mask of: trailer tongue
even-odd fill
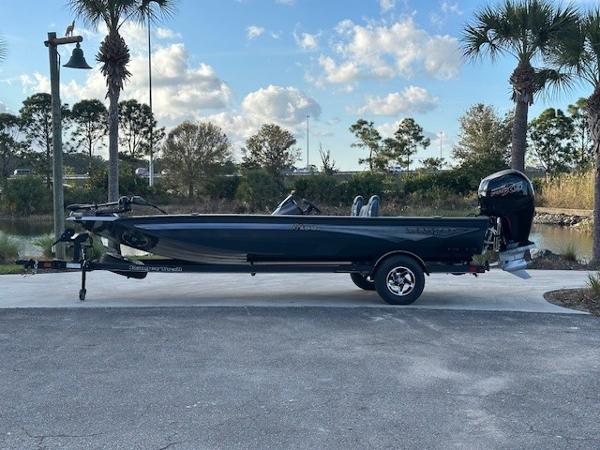
[[[353,282],[362,289],[376,291],[389,304],[406,305],[417,300],[424,288],[424,275],[433,273],[476,274],[489,270],[489,263],[476,264],[472,257],[490,249],[498,253],[499,268],[523,276],[527,264],[524,258],[533,245],[528,239],[534,212],[534,197],[532,183],[520,172],[508,170],[484,178],[479,188],[480,216],[460,218],[420,217],[378,217],[378,198],[374,197],[361,208],[353,207],[351,216],[319,216],[317,207],[308,201],[287,197],[272,216],[250,215],[183,215],[127,216],[135,205],[157,207],[138,197],[124,198],[114,203],[70,206],[71,221],[86,230],[80,234],[69,228],[58,241],[69,243],[74,257],[69,261],[18,261],[30,270],[51,269],[62,271],[82,271],[82,284],[79,297],[84,301],[86,294],[86,272],[105,270],[131,278],[142,279],[150,272],[171,273],[304,273],[322,272],[349,273]],[[107,239],[110,251],[99,260],[93,259],[90,250],[94,236]],[[162,258],[135,260],[120,255],[122,245],[157,255]]]

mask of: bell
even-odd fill
[[[63,65],[63,67],[79,69],[93,69],[87,63],[84,56],[83,51],[80,47],[80,43],[77,43],[76,47],[73,51],[71,57],[67,63]]]

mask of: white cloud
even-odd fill
[[[397,77],[410,78],[422,71],[438,79],[449,79],[457,77],[461,62],[459,47],[456,38],[446,35],[432,35],[417,26],[410,16],[389,25],[370,23],[364,26],[355,24],[349,20],[342,21],[334,28],[337,34],[332,43],[334,55],[321,55],[319,62],[324,75],[313,77],[317,84],[329,83],[336,84],[350,83],[362,78],[388,79]]]
[[[450,13],[458,15],[462,15],[463,13],[459,6],[457,2],[451,3],[448,1],[443,1],[440,7],[443,13]]]
[[[359,109],[359,113],[370,113],[376,115],[394,116],[403,113],[422,113],[427,112],[435,108],[439,99],[434,97],[425,89],[420,87],[411,85],[402,90],[402,92],[393,92],[383,97],[375,96],[367,97],[365,105]]]
[[[359,67],[354,62],[350,61],[343,62],[340,66],[333,58],[327,56],[321,55],[319,59],[319,63],[325,72],[325,80],[331,84],[349,83],[355,80],[358,76],[360,72]]]
[[[203,120],[210,120],[223,129],[234,142],[234,146],[241,147],[246,139],[253,134],[265,123],[275,123],[297,134],[303,133],[306,116],[309,115],[313,118],[318,119],[321,113],[321,108],[316,100],[294,87],[286,87],[270,85],[250,93],[244,98],[239,112],[223,112],[207,116]]]
[[[5,104],[1,101],[0,102],[0,113],[4,113],[8,112],[8,109]]]
[[[247,38],[251,40],[260,37],[265,32],[265,28],[254,25],[253,25],[246,27],[247,34]]]
[[[318,118],[321,112],[321,107],[315,100],[294,87],[285,87],[270,85],[266,88],[263,88],[249,94],[245,97],[242,103],[242,107],[245,112],[262,121],[275,121],[282,124],[290,126],[294,126],[304,121],[307,115]]]
[[[29,95],[40,92],[46,93],[50,93],[50,82],[49,78],[37,72],[30,74],[23,74],[19,76],[19,80],[23,88],[23,92],[27,95]]]
[[[386,12],[394,8],[395,6],[395,0],[379,0],[379,2],[380,8],[382,12]]]
[[[170,125],[186,119],[193,119],[199,117],[207,111],[223,109],[229,106],[232,96],[231,88],[220,79],[211,66],[203,63],[192,65],[188,54],[182,42],[158,48],[153,54],[153,103],[154,111],[161,124]],[[84,83],[73,81],[61,85],[61,94],[62,100],[71,104],[85,98],[94,98],[105,100],[106,89],[105,80],[98,67],[91,70]],[[128,67],[133,76],[126,83],[120,99],[134,98],[142,102],[148,102],[148,59],[143,56],[133,56]],[[49,82],[47,77],[36,74],[21,76],[21,83],[28,94],[36,92],[49,92]]]
[[[319,34],[302,33],[299,35],[294,32],[294,37],[296,42],[299,47],[305,50],[313,50],[319,47]]]
[[[161,27],[157,27],[156,32],[157,36],[161,39],[169,39],[180,38],[182,37],[180,33],[175,32],[172,30],[167,28]]]

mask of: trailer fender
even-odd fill
[[[370,276],[374,275],[379,265],[387,258],[394,255],[406,255],[411,257],[415,259],[419,263],[423,270],[425,274],[430,275],[430,273],[425,262],[422,258],[415,254],[411,252],[403,250],[392,251],[387,253],[383,255],[377,260],[373,266],[371,271]]]

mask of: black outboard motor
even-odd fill
[[[535,212],[533,186],[529,179],[521,172],[514,170],[504,170],[488,176],[481,181],[478,192],[479,203],[481,213],[487,216],[501,218],[503,234],[507,245],[514,243],[520,245],[530,245],[529,236]]]
[[[505,170],[493,174],[483,179],[480,184],[478,192],[479,203],[481,214],[491,217],[495,222],[490,229],[491,236],[487,239],[490,247],[499,252],[499,262],[502,269],[512,272],[520,271],[528,267],[524,257],[526,252],[534,246],[529,240],[530,233],[535,211],[533,186],[530,180],[522,173],[516,170]]]

